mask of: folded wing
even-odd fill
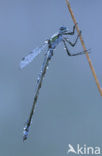
[[[31,62],[32,62],[35,57],[39,54],[48,46],[47,42],[46,41],[43,45],[32,50],[28,55],[23,58],[22,59],[20,63],[20,68],[22,69],[26,66]]]

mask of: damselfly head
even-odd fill
[[[63,26],[62,25],[59,29],[59,33],[63,34],[63,33],[67,32],[67,28]]]

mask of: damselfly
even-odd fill
[[[29,126],[30,128],[32,118],[34,111],[35,107],[38,97],[39,91],[41,87],[43,78],[45,76],[46,70],[48,66],[49,62],[50,61],[52,56],[53,56],[53,52],[57,45],[62,42],[64,43],[64,46],[66,51],[69,56],[75,56],[85,54],[86,51],[81,52],[73,54],[72,55],[69,51],[66,43],[70,44],[73,48],[75,46],[77,42],[79,37],[80,37],[81,31],[80,32],[77,36],[77,37],[74,43],[73,43],[69,40],[68,35],[74,35],[75,31],[75,24],[73,27],[73,31],[71,32],[69,32],[67,28],[63,26],[64,27],[60,27],[59,32],[55,33],[52,37],[44,42],[41,46],[36,48],[26,56],[23,58],[22,59],[20,63],[20,67],[21,69],[23,68],[31,62],[39,53],[43,51],[47,48],[43,63],[41,69],[40,73],[37,80],[36,87],[35,85],[34,99],[31,111],[27,122],[26,123],[25,127],[24,128],[23,137],[23,141],[27,139],[29,131]]]

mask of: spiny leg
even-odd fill
[[[64,46],[66,51],[69,56],[71,56],[70,52],[69,51],[65,42],[65,40],[63,40]]]
[[[71,54],[68,49],[66,43],[64,39],[63,41],[65,48],[66,51],[69,56],[75,56],[85,54],[85,52],[88,50],[74,54]],[[89,52],[88,51],[88,53],[89,53]]]
[[[79,34],[78,34],[76,39],[74,43],[73,43],[70,41],[65,37],[64,38],[66,42],[68,42],[73,48],[75,46],[77,42],[79,37],[80,37],[81,33],[81,30]]]

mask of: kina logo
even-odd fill
[[[100,155],[101,153],[101,148],[99,146],[93,147],[92,146],[88,146],[85,144],[82,146],[78,144],[77,143],[76,148],[72,147],[74,146],[70,144],[68,146],[67,154],[72,154],[72,153],[76,155]]]

